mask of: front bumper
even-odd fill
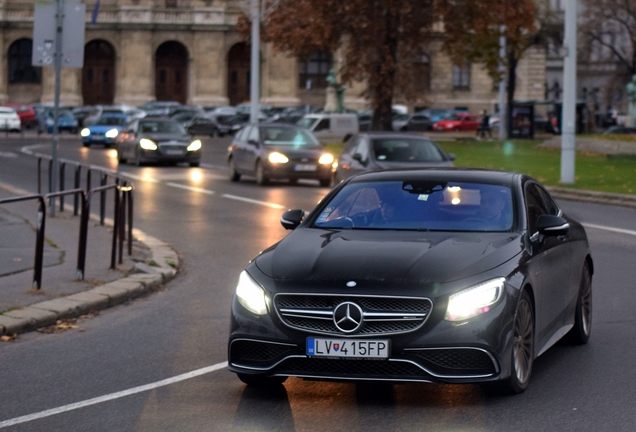
[[[266,176],[272,179],[311,179],[326,180],[331,179],[332,173],[332,168],[331,164],[301,163],[291,161],[284,164],[279,164],[265,163],[265,172]],[[307,166],[311,166],[315,167],[315,170],[307,169]]]
[[[280,315],[272,311],[268,315],[257,316],[244,309],[235,297],[232,309],[231,331],[228,348],[228,370],[237,373],[270,376],[292,376],[311,379],[343,381],[357,381],[372,380],[398,382],[470,383],[493,381],[507,377],[510,373],[512,318],[511,302],[504,299],[488,312],[460,323],[444,321],[445,304],[435,305],[424,324],[412,331],[389,335],[349,336],[353,338],[376,339],[388,339],[390,345],[389,358],[380,360],[340,358],[313,357],[306,354],[307,337],[331,337],[318,332],[304,331],[292,328],[280,319]],[[333,338],[349,337],[344,334]]]
[[[160,145],[157,150],[150,150],[138,149],[141,162],[146,163],[159,163],[163,162],[168,163],[173,163],[186,162],[193,163],[200,162],[201,158],[201,150],[193,151],[189,151],[185,150],[185,146],[179,153],[174,149],[162,148]]]

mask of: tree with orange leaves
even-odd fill
[[[498,55],[498,38],[492,43],[492,26],[497,32],[500,24],[508,25],[510,35],[515,37],[533,29],[534,11],[528,4],[532,5],[532,0],[518,0],[512,3],[524,5],[510,7],[507,0],[278,0],[263,23],[263,40],[273,43],[275,49],[302,58],[317,50],[335,53],[340,50],[343,61],[339,71],[342,82],[363,81],[367,83],[366,97],[370,98],[374,110],[371,125],[372,130],[392,130],[392,106],[394,95],[398,92],[407,96],[411,93],[413,80],[410,76],[414,59],[421,58],[430,42],[437,37],[433,28],[435,24],[442,22],[446,25],[446,47],[455,59],[461,57],[467,60],[483,60],[489,68],[493,62],[490,58]],[[239,21],[239,29],[245,36],[249,35],[249,20],[244,15]],[[472,42],[479,42],[488,54],[477,55],[478,44]],[[484,19],[494,19],[489,27],[477,14],[483,14]],[[466,48],[471,47],[476,49],[465,49],[459,46],[463,42],[471,42]],[[474,41],[466,37],[469,32],[475,37]],[[509,16],[507,9],[518,11]],[[496,14],[492,8],[503,9]],[[457,31],[456,36],[448,31]]]

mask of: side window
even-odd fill
[[[253,141],[258,142],[259,140],[259,128],[257,127],[252,127],[251,131],[249,133],[248,137],[248,141]]]
[[[248,135],[249,137],[249,132],[251,129],[251,127],[246,127],[240,131],[237,140],[242,142],[247,141]]]
[[[528,221],[528,227],[530,235],[531,235],[537,232],[537,221],[539,216],[543,214],[550,214],[545,205],[538,186],[535,184],[529,184],[526,188],[526,209]]]
[[[359,138],[354,136],[349,139],[346,144],[344,148],[342,153],[344,154],[348,154],[352,155],[360,139]]]
[[[325,130],[330,130],[330,119],[326,118],[321,120],[320,120],[318,124],[316,126],[313,131],[315,132],[319,132]]]
[[[551,197],[543,188],[539,187],[536,188],[539,192],[541,196],[548,214],[553,215],[558,215],[560,211],[558,207],[554,201]]]
[[[360,154],[361,156],[361,160],[363,161],[367,161],[369,157],[369,151],[368,140],[363,138],[359,140],[357,145],[353,153],[354,154]]]

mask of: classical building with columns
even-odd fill
[[[153,100],[176,100],[183,103],[207,106],[235,104],[249,101],[250,49],[237,32],[235,27],[243,2],[237,0],[101,0],[96,22],[92,23],[94,0],[87,0],[84,67],[80,69],[63,68],[61,79],[61,104],[71,106],[114,103],[136,105]],[[0,102],[52,102],[54,95],[54,68],[31,66],[34,0],[0,0],[0,50],[2,54],[0,73]],[[441,42],[430,44],[427,55],[413,65],[418,74],[417,100],[403,101],[412,107],[466,107],[473,111],[487,109],[491,113],[498,98],[496,84],[479,65],[455,65],[441,50]],[[261,103],[274,106],[311,105],[317,108],[325,103],[325,77],[338,60],[337,55],[317,52],[302,61],[274,51],[268,43],[261,46]],[[545,91],[545,49],[529,50],[518,67],[516,98],[521,99],[543,99]],[[357,83],[348,87],[345,93],[345,104],[348,108],[361,109],[370,107],[364,96],[364,83]]]

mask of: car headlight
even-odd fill
[[[201,149],[202,145],[201,141],[198,139],[190,143],[188,147],[187,146],[187,151],[196,151],[200,149]]]
[[[240,273],[238,285],[237,284],[236,293],[239,303],[251,312],[257,315],[263,315],[267,313],[267,308],[264,290],[248,275],[246,271]]]
[[[142,149],[149,150],[157,150],[157,144],[151,140],[144,138],[142,138],[139,143]]]
[[[497,278],[479,284],[463,290],[450,296],[445,317],[445,320],[452,321],[459,321],[467,319],[489,311],[492,306],[500,300],[504,289],[505,278]]]
[[[270,163],[285,163],[289,162],[289,158],[283,154],[279,152],[272,152],[271,154],[270,152],[268,159]]]
[[[87,128],[85,128],[81,130],[80,135],[83,137],[88,137],[91,133],[89,129]]]
[[[332,154],[326,153],[327,154],[323,154],[319,159],[319,164],[331,164],[334,162],[334,158]]]
[[[118,135],[119,131],[116,129],[111,129],[105,133],[105,136],[108,138],[116,138]]]

